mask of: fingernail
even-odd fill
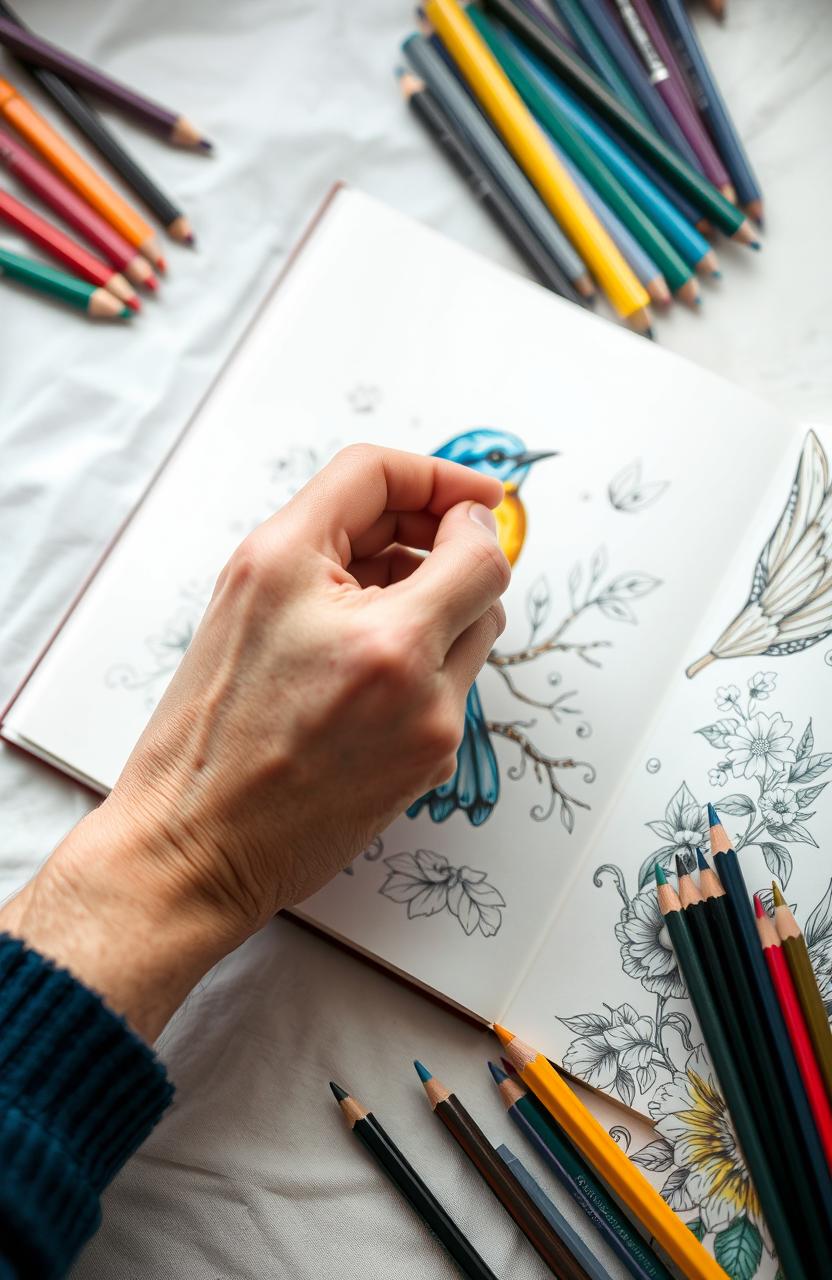
[[[496,539],[497,534],[497,523],[493,511],[483,505],[474,503],[469,510],[470,519],[483,527]]]

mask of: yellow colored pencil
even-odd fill
[[[687,1280],[727,1280],[726,1273],[611,1137],[552,1067],[546,1058],[499,1025],[493,1029],[506,1049],[507,1056],[524,1082],[550,1112],[569,1138],[611,1190],[635,1216],[648,1234],[672,1260]]]
[[[538,192],[594,275],[615,309],[633,328],[641,332],[649,331],[648,294],[589,206],[550,145],[545,135],[524,104],[457,0],[426,0],[425,15],[456,62],[475,96]]]

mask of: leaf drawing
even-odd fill
[[[759,655],[784,656],[805,650],[832,633],[832,497],[827,456],[816,435],[811,430],[806,437],[794,480],[780,519],[761,553],[753,572],[751,588],[745,605],[717,639],[706,654],[686,668],[689,679],[715,660]]]
[[[636,460],[626,466],[613,477],[608,486],[608,494],[611,505],[619,512],[635,514],[646,509],[659,499],[669,486],[668,481],[647,483],[642,480],[642,460]]]
[[[446,910],[456,918],[464,932],[469,936],[478,930],[485,937],[495,936],[502,924],[502,911],[506,904],[501,894],[486,879],[486,872],[464,866],[457,868],[451,866],[443,854],[421,849],[414,853],[403,852],[384,859],[389,872],[378,892],[392,901],[407,906],[408,919],[433,915]]]

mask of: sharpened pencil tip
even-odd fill
[[[141,308],[141,304],[138,298],[134,297],[127,300],[126,304],[131,310],[135,312],[139,312]]]
[[[715,808],[712,803],[708,802],[707,808],[709,825],[712,827],[720,825],[720,819]]]
[[[432,1079],[432,1073],[418,1060],[414,1060],[414,1066],[423,1084]]]
[[[643,331],[643,336],[651,341],[656,341],[655,334],[652,328],[648,328]]]
[[[773,879],[772,884],[772,890],[775,907],[783,906],[786,905],[786,901],[779,885]]]
[[[493,1029],[498,1038],[503,1046],[507,1046],[515,1037],[503,1027],[498,1024],[493,1024]]]
[[[657,863],[654,869],[655,878],[657,885],[663,885],[667,884],[667,877],[665,872],[661,865]]]
[[[701,848],[697,848],[697,861],[698,869],[701,871],[710,869],[702,851]]]
[[[198,143],[198,148],[206,154],[212,154],[214,151],[214,144],[209,140],[205,138],[201,138]]]
[[[349,1096],[346,1090],[336,1083],[330,1080],[329,1086],[334,1096],[339,1103],[344,1100]]]
[[[508,1078],[507,1073],[498,1065],[492,1061],[488,1061],[488,1067],[490,1072],[497,1086]]]
[[[679,853],[675,853],[675,862],[677,878],[680,879],[689,873],[685,860]]]
[[[711,272],[711,279],[722,279],[722,274],[721,270],[715,270]]]
[[[759,893],[755,892],[753,895],[753,900],[756,918],[764,918],[767,914]]]
[[[762,251],[762,243],[756,240],[749,242],[749,247],[753,250],[757,252]]]
[[[125,305],[119,314],[119,317],[126,319],[131,318],[136,313],[129,305]]]

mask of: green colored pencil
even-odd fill
[[[759,241],[748,219],[653,130],[643,124],[625,107],[620,104],[614,94],[570,52],[559,46],[548,31],[513,0],[484,0],[485,6],[506,24],[586,102],[598,112],[618,133],[629,141],[687,197],[726,234],[751,247],[759,247]]]
[[[93,317],[104,318],[129,318],[133,313],[109,290],[98,287],[60,270],[4,249],[0,249],[0,275],[25,285],[36,291],[63,301]]]
[[[775,908],[775,922],[787,961],[807,1023],[811,1041],[829,1095],[832,1100],[832,1034],[823,1000],[820,993],[804,937],[778,885],[774,881],[772,885]]]
[[[822,1268],[830,1248],[822,1224],[821,1210],[793,1126],[785,1121],[789,1109],[772,1050],[732,928],[724,888],[702,854],[697,850],[700,880],[698,889],[677,856],[678,891],[684,914],[704,972],[718,1008],[722,1024],[735,1043],[743,1043],[746,1051],[735,1055],[735,1063],[747,1095],[782,1203],[791,1205],[801,1249],[807,1255],[806,1264]],[[772,1116],[778,1116],[780,1123],[772,1125]]]
[[[615,60],[600,37],[588,14],[576,0],[554,0],[554,7],[584,55],[620,101],[645,126],[650,125],[646,113],[630,88],[629,84]]]
[[[492,22],[472,5],[467,11],[469,17],[521,97],[542,125],[586,176],[601,197],[625,224],[660,269],[672,291],[680,294],[683,300],[695,305],[699,298],[699,287],[691,269],[593,149],[583,138],[548,94],[533,73],[529,72]]]
[[[787,1280],[817,1280],[816,1276],[806,1270],[796,1243],[789,1218],[780,1198],[757,1127],[708,983],[699,962],[696,949],[682,910],[679,896],[669,883],[663,869],[657,865],[655,871],[659,909],[663,917],[713,1064],[745,1157],[751,1177]]]

